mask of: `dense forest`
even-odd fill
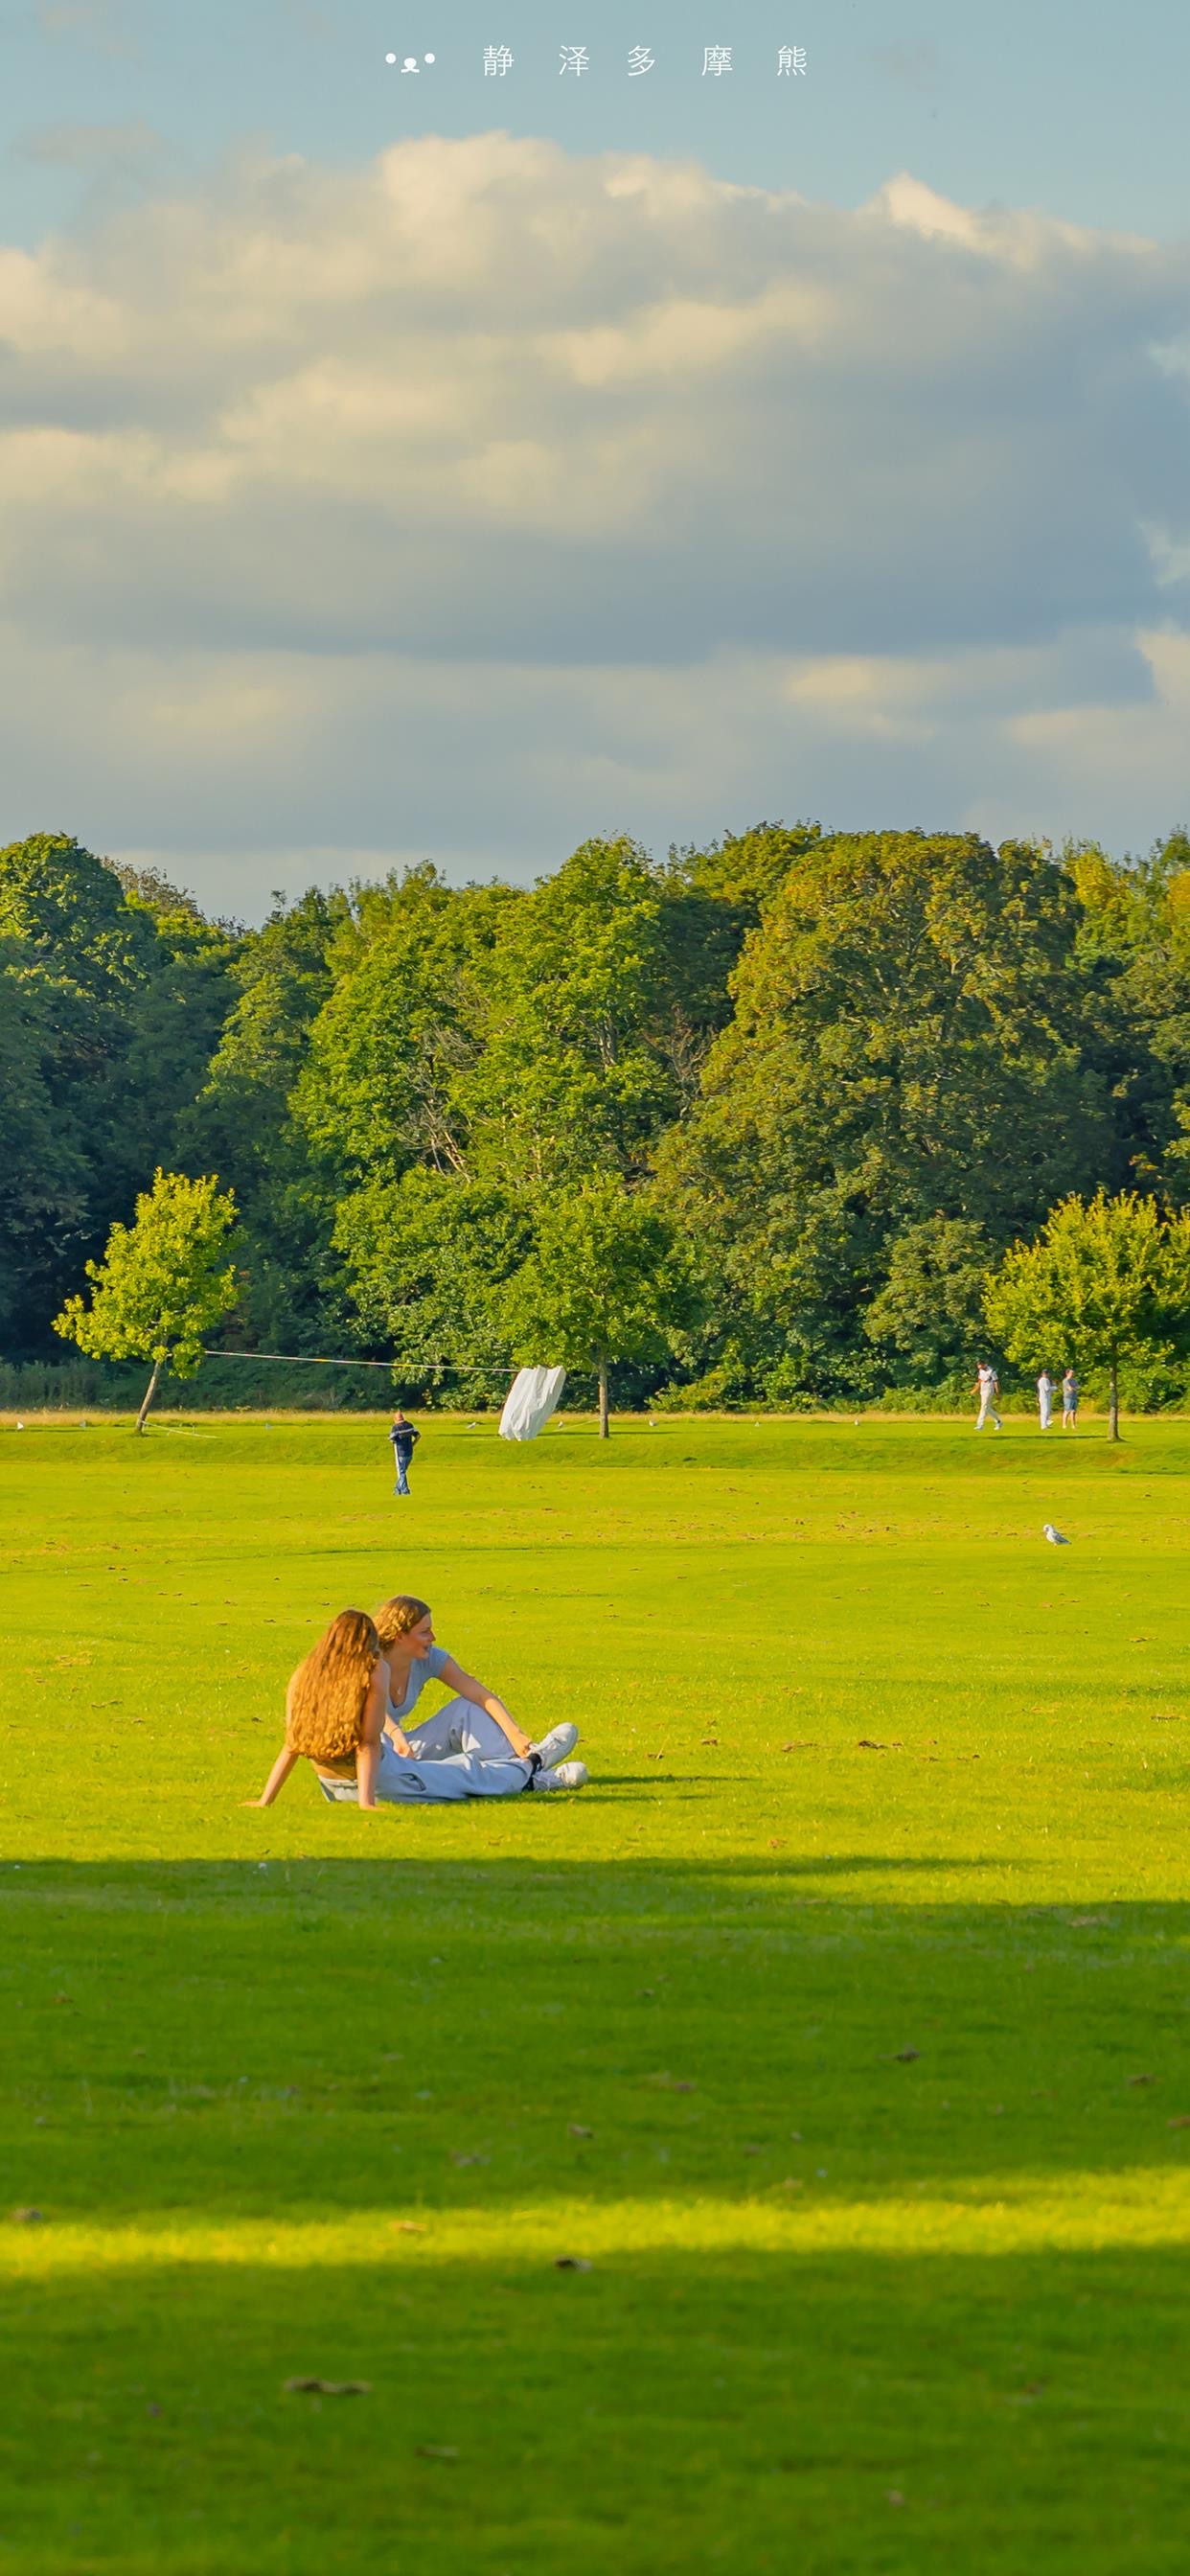
[[[405,1396],[489,1402],[581,1279],[593,1230],[631,1228],[632,1288],[615,1358],[619,1400],[726,1405],[872,1401],[888,1390],[956,1393],[982,1340],[980,1285],[990,1263],[1066,1193],[1135,1187],[1181,1206],[1190,1198],[1190,840],[1178,830],[1143,859],[923,832],[849,834],[765,824],[715,845],[654,860],[628,840],[588,842],[536,886],[447,885],[430,866],[275,905],[259,929],[212,918],[163,876],[110,864],[63,835],[35,835],[0,852],[0,1347],[11,1385],[69,1371],[51,1320],[156,1168],[217,1176],[239,1205],[242,1300],[221,1335],[227,1349],[390,1359]],[[334,1396],[380,1401],[387,1381],[346,1372]],[[284,1390],[242,1367],[238,1395]],[[1168,1401],[1182,1391],[1171,1378],[1135,1392]]]

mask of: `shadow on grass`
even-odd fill
[[[358,2262],[317,2269],[188,2267],[40,2285],[23,2295],[22,2359],[0,2421],[4,2563],[22,2572],[116,2570],[123,2576],[391,2570],[412,2561],[435,2576],[677,2576],[677,2570],[772,2576],[803,2566],[818,2576],[1016,2576],[1182,2576],[1190,2263],[1164,2252],[922,2260],[665,2253],[605,2258],[579,2277],[507,2252],[444,2269],[422,2252],[404,2268],[376,2267],[363,2248]],[[339,2400],[286,2392],[290,2378],[366,2381],[366,2393]]]
[[[917,1902],[924,1855],[595,1864],[485,1860],[465,1858],[21,1866],[0,1871],[0,2002],[8,2045],[0,2208],[38,2207],[42,2222],[0,2222],[6,2303],[18,2353],[0,2423],[0,2566],[20,2576],[380,2575],[411,2559],[433,2576],[850,2576],[1182,2576],[1190,2289],[1177,2171],[1190,2149],[1183,1967],[1190,1908]],[[1003,2250],[972,2254],[935,2213],[990,2201]],[[368,2395],[325,2400],[284,2391],[300,2376],[369,2382]],[[813,2242],[816,2219],[845,2234],[876,2211],[882,2242]],[[325,2225],[359,2231],[358,2255],[310,2251]],[[1053,2244],[1069,2210],[1097,2244]],[[1115,2241],[1148,2215],[1169,2243]]]
[[[419,2206],[457,2209],[552,2200],[732,2196],[826,2173],[832,2188],[869,2197],[968,2179],[1175,2167],[1190,2155],[1190,2067],[1183,2009],[1187,1906],[945,1904],[866,1893],[865,1873],[912,1884],[930,1861],[869,1856],[813,1862],[753,1861],[600,1864],[434,1861],[29,1865],[0,1873],[0,1993],[11,2067],[1,2204],[98,2219],[179,2208],[243,2214]]]

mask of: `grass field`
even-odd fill
[[[124,1425],[1,1430],[7,1647],[0,1690],[4,2394],[0,2420],[0,2572],[32,2576],[419,2570],[425,2576],[1183,2576],[1190,2480],[1190,2074],[1185,1835],[1190,1754],[1186,1627],[1190,1423],[1133,1423],[1123,1449],[1013,1421],[1001,1437],[934,1420],[624,1425],[605,1449],[575,1420],[512,1452],[482,1428],[430,1424],[400,1506],[379,1421],[244,1424],[207,1417],[134,1440]],[[535,1730],[573,1715],[594,1777],[582,1797],[370,1814],[324,1806],[303,1767],[272,1812],[247,1811],[279,1742],[284,1679],[330,1613],[402,1588],[432,1600],[440,1638]],[[303,2376],[370,2383],[356,2396],[287,2393]]]

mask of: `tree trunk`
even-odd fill
[[[146,1420],[157,1389],[162,1362],[159,1358],[154,1364],[152,1375],[140,1408],[135,1427],[136,1434],[143,1434]]]
[[[601,1351],[598,1361],[599,1405],[599,1438],[605,1441],[609,1436],[608,1367],[607,1353]]]
[[[1119,1413],[1117,1371],[1113,1363],[1109,1373],[1109,1439],[1113,1442],[1119,1442]]]

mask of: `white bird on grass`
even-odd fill
[[[1050,1545],[1060,1546],[1072,1543],[1050,1523],[1046,1522],[1043,1526],[1043,1535]]]

